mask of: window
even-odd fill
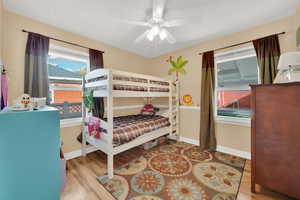
[[[255,50],[252,46],[247,48],[244,48],[233,51],[229,51],[224,53],[217,54],[215,58],[216,66],[216,75],[215,104],[215,108],[217,120],[226,121],[226,120],[231,121],[245,121],[249,120],[251,114],[250,105],[250,101],[251,91],[249,85],[259,83],[259,73]]]
[[[55,107],[60,110],[60,115],[61,119],[79,118],[82,117],[81,105],[82,101],[82,76],[87,72],[89,63],[88,54],[83,52],[79,52],[65,48],[51,45],[50,47],[48,59],[49,90],[50,95],[50,105]]]

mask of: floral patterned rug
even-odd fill
[[[97,178],[100,183],[118,200],[195,200],[235,200],[238,192],[244,166],[245,160],[237,157],[217,152],[210,152],[203,150],[197,146],[181,142],[171,142],[158,146],[146,152],[142,155],[126,164],[119,167],[115,168],[115,176],[110,181],[106,175]]]

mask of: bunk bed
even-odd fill
[[[86,142],[107,154],[107,158],[108,177],[112,179],[114,174],[113,159],[115,155],[163,136],[169,135],[179,139],[179,118],[178,114],[179,108],[179,88],[178,81],[174,82],[163,78],[152,76],[121,71],[106,69],[98,69],[87,73],[83,79],[83,90],[93,90],[93,97],[106,97],[106,103],[105,108],[106,114],[106,118],[100,119],[101,133],[101,140],[89,135],[87,131],[86,122],[87,113],[83,103],[83,119],[82,150],[82,155],[86,156]],[[114,117],[114,106],[113,104],[114,98],[122,98],[138,97],[145,98],[161,97],[168,98],[168,105],[164,106],[168,109],[163,109],[156,115],[151,116],[147,115],[132,115],[128,116]]]

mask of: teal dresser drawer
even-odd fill
[[[37,111],[15,112],[0,112],[0,200],[60,200],[61,177],[60,160],[59,154],[60,146],[60,123],[58,110],[53,108],[48,107]]]

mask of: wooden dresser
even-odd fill
[[[255,192],[255,184],[258,184],[262,186],[294,198],[300,199],[300,82],[295,83],[291,83],[267,85],[261,85],[251,86],[252,90],[251,105],[252,109],[251,136],[252,160],[252,179],[251,188],[252,192]]]

